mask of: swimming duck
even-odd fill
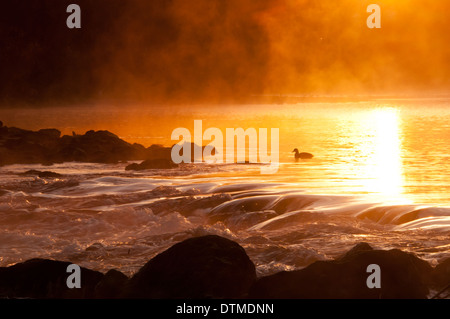
[[[295,159],[310,159],[314,157],[314,155],[309,153],[304,152],[300,153],[299,152],[297,148],[296,147],[293,151],[295,154]]]

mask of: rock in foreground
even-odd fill
[[[262,299],[426,299],[429,291],[427,286],[431,277],[432,267],[426,262],[410,254],[395,249],[387,251],[371,249],[365,245],[359,245],[340,259],[332,261],[318,261],[303,269],[289,272],[283,272],[262,278],[252,287],[249,298]],[[381,271],[381,288],[369,289],[366,282],[371,273],[367,273],[367,267],[372,264],[380,265]]]
[[[189,239],[175,245],[151,260],[130,280],[124,296],[128,298],[174,299],[239,298],[245,297],[250,287],[256,279],[255,267],[242,247],[233,241],[217,236],[205,236]]]
[[[433,287],[439,291],[445,292],[450,298],[450,258],[447,258],[435,267],[433,271]]]
[[[255,267],[242,247],[235,242],[219,236],[205,236],[188,239],[173,246],[150,260],[130,279],[119,271],[111,270],[105,274],[81,267],[81,289],[69,289],[66,284],[68,262],[39,259],[34,259],[8,267],[0,268],[0,298],[41,298],[60,299],[65,298],[110,299],[121,298],[154,299],[281,299],[425,299],[429,296],[429,288],[441,290],[449,285],[449,263],[447,259],[434,269],[426,262],[411,254],[396,250],[375,250],[365,243],[359,244],[349,251],[342,257],[332,261],[318,261],[301,270],[280,273],[256,279]],[[367,285],[367,279],[371,274],[367,272],[367,267],[373,264],[379,265],[381,269],[381,288],[370,289]]]
[[[94,290],[96,285],[101,282],[104,276],[102,273],[84,268],[81,269],[81,289],[68,289],[66,281],[70,273],[67,273],[67,267],[71,264],[68,262],[57,261],[42,259],[32,259],[6,268],[0,268],[0,298],[26,298],[49,299],[70,299],[95,298]]]

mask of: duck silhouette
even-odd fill
[[[314,155],[313,154],[304,152],[300,153],[298,149],[296,147],[293,151],[294,154],[295,152],[295,159],[310,159],[314,157]]]

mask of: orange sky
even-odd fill
[[[240,100],[253,94],[359,94],[437,93],[446,91],[450,83],[450,44],[449,0],[338,0],[264,0],[260,1],[242,0],[131,0],[126,2],[115,0],[77,1],[82,10],[82,30],[70,30],[65,27],[66,8],[70,1],[31,0],[26,2],[9,2],[1,12],[0,37],[2,41],[0,83],[0,101],[7,102],[22,101],[44,103],[49,101],[70,102],[121,100],[135,100],[147,102],[183,102]],[[382,11],[382,29],[371,30],[366,27],[367,6],[372,3],[380,4]]]

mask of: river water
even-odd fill
[[[66,134],[105,129],[132,143],[172,145],[171,132],[179,126],[193,131],[194,120],[203,120],[203,128],[215,127],[225,132],[227,128],[279,128],[279,170],[274,174],[261,174],[260,165],[244,164],[186,164],[172,170],[125,171],[126,164],[61,163],[46,168],[40,165],[13,165],[0,167],[0,266],[6,266],[35,257],[67,260],[102,272],[115,267],[130,276],[151,258],[175,243],[193,236],[216,234],[235,240],[243,246],[255,264],[260,275],[300,268],[313,262],[337,257],[356,244],[363,241],[382,249],[397,248],[412,252],[434,264],[450,256],[450,101],[445,99],[399,99],[340,103],[309,103],[274,105],[179,106],[175,107],[83,107],[32,109],[0,109],[0,118],[5,125],[28,129],[57,128]],[[61,178],[49,179],[19,175],[29,169],[48,170],[63,174]],[[314,154],[314,159],[295,161],[292,152],[294,148]]]

